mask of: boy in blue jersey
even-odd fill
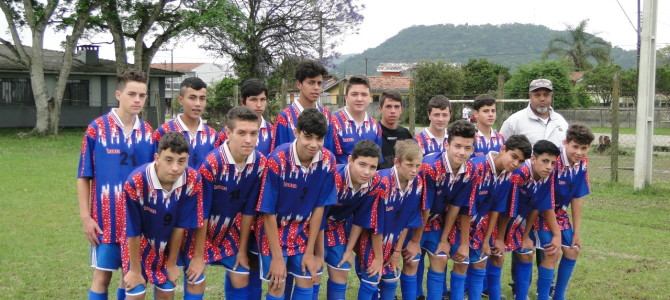
[[[425,129],[415,136],[417,142],[422,149],[424,155],[425,155],[435,152],[443,152],[447,144],[447,127],[448,127],[451,115],[451,105],[448,98],[443,95],[436,95],[429,100],[427,109],[429,121],[430,121],[429,127],[423,128]]]
[[[588,160],[587,156],[590,146],[594,139],[594,135],[588,127],[580,124],[573,124],[567,129],[566,138],[561,148],[561,154],[558,158],[554,174],[555,178],[555,191],[556,197],[555,210],[557,223],[561,231],[561,241],[562,257],[560,261],[553,299],[560,300],[565,299],[567,287],[581,249],[581,240],[580,235],[582,210],[584,199],[590,192],[590,188],[588,172]],[[552,236],[549,225],[541,215],[538,229],[538,237],[541,244],[546,244],[551,240]],[[572,209],[572,223],[567,212],[569,206]]]
[[[122,256],[126,286],[126,295],[128,299],[144,299],[147,283],[153,284],[155,288],[154,299],[172,299],[180,271],[176,263],[185,230],[203,226],[203,198],[201,177],[195,169],[188,167],[189,146],[181,133],[169,132],[164,135],[159,143],[154,162],[142,165],[130,174],[124,185],[124,216],[125,223],[123,234],[125,240],[122,244]]]
[[[493,96],[487,95],[480,95],[475,98],[473,106],[473,114],[476,120],[477,134],[475,138],[475,149],[472,155],[473,157],[480,156],[485,156],[490,151],[494,151],[499,152],[501,147],[504,143],[504,137],[493,128],[493,126],[496,120],[496,100]]]
[[[245,107],[234,107],[227,114],[225,129],[228,137],[224,143],[209,153],[200,168],[200,174],[202,175],[206,224],[206,240],[204,254],[198,244],[188,240],[186,248],[191,260],[196,256],[201,256],[209,264],[222,266],[227,270],[226,275],[225,293],[227,299],[249,299],[250,295],[249,283],[250,269],[248,253],[251,227],[255,218],[255,208],[258,198],[260,186],[260,178],[265,167],[265,157],[256,149],[260,120],[256,113]],[[190,299],[202,299],[202,293],[198,295],[192,295]]]
[[[537,285],[538,299],[548,299],[550,286],[553,278],[553,266],[556,262],[561,238],[554,210],[555,197],[554,190],[554,178],[553,174],[557,159],[560,154],[558,147],[548,140],[539,140],[533,147],[533,153],[530,160],[526,161],[523,166],[514,171],[511,179],[513,183],[508,211],[510,220],[507,226],[506,237],[506,248],[513,252],[516,259],[513,263],[514,291],[515,299],[526,299],[531,282],[533,253],[536,247],[544,250],[542,262],[539,271]],[[536,243],[531,238],[539,213],[543,216],[551,233],[551,237],[547,243]]]
[[[379,208],[380,212],[377,220],[381,229],[364,229],[358,241],[356,249],[357,256],[355,264],[360,283],[358,299],[363,300],[377,299],[378,289],[382,300],[394,299],[396,290],[400,276],[400,264],[403,254],[407,252],[404,246],[408,231],[422,228],[421,210],[425,208],[423,196],[424,184],[423,180],[418,174],[422,158],[421,150],[414,140],[403,140],[397,142],[395,146],[395,162],[394,167],[378,171],[380,181]],[[378,234],[382,234],[382,249],[375,248],[375,238],[378,238]],[[382,252],[382,269],[379,273],[377,269],[379,263],[379,250]]]
[[[322,146],[327,130],[327,121],[322,112],[312,107],[300,113],[295,131],[296,141],[279,145],[268,158],[261,186],[261,192],[256,209],[261,215],[256,227],[261,258],[261,275],[264,280],[269,281],[267,299],[283,299],[287,272],[294,276],[296,284],[291,297],[297,300],[312,299],[316,285],[319,281],[324,253],[323,236],[320,245],[317,243],[321,230],[324,207],[335,204],[337,195],[335,184],[336,165],[334,155]]]
[[[470,217],[470,253],[471,263],[468,268],[467,281],[468,299],[480,299],[485,281],[488,282],[489,299],[499,300],[501,296],[501,271],[505,249],[504,240],[504,234],[508,220],[503,214],[507,211],[510,194],[512,190],[512,172],[522,165],[526,159],[530,158],[532,149],[529,141],[525,136],[515,135],[509,138],[501,148],[499,152],[490,150],[487,155],[475,157],[470,160],[477,173],[477,182],[475,186],[476,195],[473,204],[467,209]]]
[[[373,233],[372,246],[377,258],[368,271],[372,274],[378,274],[382,268],[382,240],[380,218],[380,199],[378,186],[381,179],[376,173],[380,152],[379,147],[373,142],[369,140],[364,140],[357,143],[348,159],[348,163],[338,165],[336,174],[337,204],[329,208],[326,217],[325,243],[326,253],[325,259],[329,272],[327,295],[327,299],[331,300],[335,299],[340,300],[345,298],[348,274],[353,264],[353,252],[362,231],[367,228]]]
[[[361,76],[351,76],[348,81],[345,90],[345,98],[346,106],[334,113],[332,117],[333,131],[333,146],[330,150],[336,155],[337,163],[342,164],[346,163],[354,147],[359,141],[366,140],[371,140],[380,147],[382,146],[382,131],[378,122],[367,113],[367,109],[371,101],[369,80],[365,77]]]
[[[148,123],[141,120],[138,116],[144,105],[147,94],[147,79],[144,73],[130,70],[121,74],[118,78],[115,96],[119,103],[119,107],[96,119],[89,124],[82,141],[78,171],[77,188],[80,216],[84,233],[91,246],[91,265],[94,269],[91,287],[88,293],[88,299],[107,299],[107,291],[113,271],[121,267],[121,256],[119,244],[122,240],[119,234],[123,227],[122,213],[124,208],[121,200],[124,180],[137,167],[152,160],[154,152],[154,144],[151,137],[152,129]],[[122,282],[117,291],[117,299],[125,299],[125,285]]]

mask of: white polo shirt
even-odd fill
[[[515,134],[525,135],[533,145],[538,141],[543,139],[548,140],[560,147],[565,138],[568,127],[568,123],[561,115],[550,108],[550,114],[549,119],[542,119],[531,110],[530,105],[523,109],[513,114],[505,120],[500,130],[500,132],[506,139]]]

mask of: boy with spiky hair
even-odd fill
[[[367,271],[373,275],[382,271],[382,241],[380,216],[382,212],[380,208],[379,187],[380,177],[376,173],[380,152],[379,147],[373,142],[369,140],[364,140],[357,143],[348,159],[348,163],[338,165],[335,178],[337,191],[337,203],[329,208],[326,217],[325,242],[326,252],[325,260],[328,267],[329,278],[328,282],[327,299],[345,299],[347,285],[348,273],[352,266],[354,248],[363,230],[369,230],[372,234],[372,245],[376,259]]]
[[[435,152],[443,152],[447,144],[447,127],[448,127],[451,115],[451,104],[446,96],[442,95],[437,95],[429,99],[427,111],[430,125],[418,134],[417,134],[415,138],[417,142],[422,149],[424,155],[425,155]]]
[[[494,151],[499,152],[505,141],[503,136],[493,128],[497,116],[496,109],[496,100],[493,96],[484,94],[476,97],[473,106],[473,114],[476,120],[477,134],[475,138],[475,149],[472,156],[485,156],[490,151]]]
[[[261,215],[256,227],[261,257],[261,277],[269,283],[267,299],[283,299],[287,272],[295,277],[296,286],[293,290],[292,298],[297,300],[312,299],[315,288],[319,281],[324,253],[323,244],[317,246],[317,239],[323,239],[321,228],[324,207],[335,204],[337,195],[335,184],[336,165],[334,155],[322,146],[327,132],[327,121],[322,112],[314,108],[307,108],[300,114],[295,130],[296,141],[279,145],[268,158],[261,186],[260,196],[256,209]]]
[[[188,167],[189,146],[181,133],[169,132],[164,135],[159,143],[154,162],[142,165],[130,174],[124,185],[123,212],[124,228],[122,232],[124,239],[122,243],[122,256],[126,289],[126,296],[130,299],[144,299],[147,281],[155,286],[155,299],[172,299],[180,271],[176,263],[185,230],[203,226],[203,205],[202,184],[200,176],[196,170]]]
[[[122,73],[117,79],[115,96],[119,103],[119,107],[96,119],[90,123],[83,137],[77,178],[77,188],[80,216],[84,233],[91,246],[91,265],[94,269],[91,287],[88,293],[88,299],[107,299],[107,291],[113,271],[121,267],[120,233],[123,229],[122,213],[124,209],[122,199],[123,184],[129,174],[138,166],[151,161],[155,150],[151,136],[153,131],[150,125],[138,116],[144,106],[147,95],[147,78],[144,72],[129,70]],[[125,299],[125,288],[122,283],[117,290],[117,299]]]

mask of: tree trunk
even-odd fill
[[[49,120],[48,101],[48,97],[44,73],[43,42],[44,32],[43,28],[38,29],[36,28],[32,36],[32,50],[30,70],[31,87],[34,95],[36,114],[36,121],[34,129],[35,132],[40,135],[45,135],[48,131]]]

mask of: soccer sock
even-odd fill
[[[362,281],[360,283],[358,295],[358,300],[370,300],[377,299],[378,287],[379,286],[375,285]]]
[[[538,295],[537,300],[548,300],[549,298],[550,288],[553,280],[554,274],[554,268],[549,269],[541,266],[538,269],[537,291]]]
[[[427,278],[427,300],[441,300],[443,296],[444,283],[445,279],[445,273],[443,272],[438,273],[433,271],[432,269],[428,269]]]
[[[417,275],[407,275],[403,273],[400,278],[401,284],[401,289],[402,299],[416,299],[417,297]]]
[[[394,300],[396,292],[397,286],[397,281],[393,281],[395,282],[382,282],[381,285],[381,300]]]
[[[285,292],[284,299],[286,300],[290,300],[292,299],[293,289],[293,275],[289,274],[287,274],[285,288]]]
[[[450,299],[464,299],[464,294],[466,275],[464,274],[458,274],[453,271],[451,272],[450,287]]]
[[[300,287],[296,285],[293,290],[292,297],[292,299],[297,300],[312,300],[313,296],[313,287],[305,288]]]
[[[533,265],[532,262],[522,262],[518,259],[515,268],[514,278],[515,286],[515,299],[526,300],[530,286],[532,275],[532,269]]]
[[[227,300],[228,299],[248,299],[249,297],[249,285],[246,286],[241,288],[236,288],[232,285],[232,281],[230,280],[229,276],[225,275],[225,281],[224,292]]]
[[[125,300],[126,296],[126,289],[124,288],[117,288],[117,293],[116,291],[117,296],[117,300]]]
[[[184,290],[184,300],[203,300],[204,298],[204,294],[195,294],[191,293],[186,290]]]
[[[576,264],[576,260],[570,259],[563,256],[560,262],[554,293],[553,299],[558,300],[564,300],[568,285],[572,274]]]
[[[491,263],[487,263],[487,283],[489,299],[494,300],[499,300],[501,297],[501,273],[502,275],[501,267],[498,267]]]
[[[88,299],[91,300],[107,300],[107,296],[108,296],[107,292],[102,293],[98,293],[93,291],[89,289],[88,294]],[[125,294],[125,289],[124,291],[124,296]]]
[[[284,300],[284,297],[282,296],[278,296],[280,297],[273,296],[268,293],[267,292],[265,300],[266,299],[267,300]]]
[[[425,254],[421,254],[419,262],[416,275],[417,277],[417,283],[416,292],[418,298],[418,296],[422,296],[424,295],[423,284],[424,270],[424,266]]]
[[[261,271],[252,269],[251,271],[250,269],[249,280],[249,299],[252,300],[259,300],[261,299],[262,291],[262,282],[260,278],[260,272]]]
[[[312,299],[314,300],[318,300],[319,296],[320,286],[320,284],[314,284],[313,287],[313,295]]]
[[[328,279],[327,284],[327,299],[330,300],[341,300],[345,299],[346,289],[346,284],[342,284],[334,282]],[[318,298],[318,293],[317,296]]]
[[[467,271],[468,283],[467,289],[468,291],[468,300],[476,300],[481,299],[481,295],[483,290],[483,283],[486,276],[486,269],[478,269],[471,267]]]

